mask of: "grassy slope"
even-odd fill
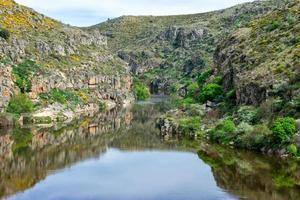
[[[93,70],[109,74],[114,74],[115,72],[124,70],[124,65],[122,61],[116,57],[111,59],[103,59],[103,61],[99,61],[93,54],[100,54],[103,58],[107,58],[111,57],[111,53],[105,45],[94,45],[96,44],[89,45],[81,44],[79,40],[91,37],[93,33],[89,34],[78,28],[63,24],[57,21],[36,12],[32,9],[18,4],[11,0],[0,0],[0,18],[2,19],[0,22],[0,28],[3,28],[9,31],[11,36],[5,45],[10,46],[8,45],[14,46],[16,41],[17,40],[25,43],[25,55],[21,55],[21,59],[33,59],[44,66],[50,68],[58,68],[62,70],[75,67],[80,68],[84,65],[88,65],[89,62],[93,61]],[[58,54],[53,50],[48,54],[41,53],[36,47],[37,42],[42,42],[47,44],[50,46],[56,46],[69,47],[74,49],[75,53],[67,53],[63,56]],[[9,55],[0,55],[3,58]]]

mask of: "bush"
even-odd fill
[[[34,107],[32,101],[24,94],[19,94],[17,95],[12,97],[9,102],[8,106],[6,110],[9,113],[19,114],[24,113],[28,113],[32,112]]]
[[[185,136],[192,136],[196,131],[200,129],[200,117],[185,117],[187,118],[183,118],[178,121],[178,123],[180,126],[181,131],[182,131]]]
[[[237,113],[238,115],[238,119],[240,122],[244,121],[242,122],[252,123],[252,124],[258,121],[258,112],[256,108],[252,106],[241,106],[238,111]]]
[[[219,123],[210,133],[210,137],[212,141],[217,142],[223,144],[228,144],[236,138],[236,134],[237,130],[235,125],[233,121],[228,119]]]
[[[191,97],[186,97],[183,99],[178,100],[177,104],[178,103],[180,105],[187,105],[195,103],[194,99]]]
[[[272,134],[269,128],[264,124],[258,124],[260,125],[256,125],[250,129],[246,130],[244,134],[239,137],[239,145],[244,148],[249,149],[256,150],[260,150],[262,147],[270,145],[269,144],[269,136]]]
[[[208,84],[203,87],[200,93],[200,100],[201,102],[212,101],[216,100],[223,92],[223,91],[221,86],[217,84],[211,83],[212,84]]]
[[[150,92],[148,88],[141,82],[137,79],[135,79],[134,82],[134,90],[135,96],[137,100],[144,100],[150,97]]]
[[[276,140],[274,141],[280,144],[285,143],[290,141],[296,132],[296,124],[295,119],[288,117],[284,118],[278,118],[273,124],[272,128],[273,138]]]
[[[213,81],[214,82],[211,82],[216,84],[221,85],[222,81],[222,77],[220,76],[216,76]]]
[[[291,144],[288,146],[287,145],[287,150],[289,154],[293,156],[297,156],[298,152],[298,150],[296,146],[297,145]]]
[[[197,80],[197,82],[200,89],[206,82],[209,77],[213,74],[213,70],[211,69],[209,69],[205,71],[198,75]]]
[[[35,63],[35,62],[31,60],[27,60],[22,63],[18,65],[14,65],[13,68],[13,73],[15,76],[15,84],[18,86],[22,93],[29,92],[30,92],[31,88],[31,79],[40,67],[40,66]]]
[[[77,105],[81,103],[85,103],[84,99],[77,94],[76,92],[64,90],[56,88],[53,88],[55,89],[51,89],[49,92],[43,93],[42,93],[39,95],[41,99],[49,101],[51,103],[57,102],[63,104],[70,103],[74,105]]]
[[[4,29],[0,29],[0,37],[4,38],[4,39],[8,40],[10,36],[10,32],[8,30]]]
[[[194,98],[196,94],[199,90],[198,84],[194,82],[194,83],[189,84],[187,88],[187,92],[188,90],[187,95],[189,97],[190,97]]]

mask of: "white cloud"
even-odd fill
[[[251,1],[249,0],[15,0],[19,3],[31,7],[44,14],[70,24],[82,26],[91,25],[103,21],[107,18],[117,17],[123,15],[166,15],[185,14],[205,12],[232,6],[236,4]]]

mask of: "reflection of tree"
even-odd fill
[[[300,186],[295,184],[300,181],[299,175],[300,171],[296,161],[281,161],[274,159],[268,158],[254,154],[238,151],[231,151],[227,149],[225,151],[222,147],[210,145],[202,145],[201,149],[198,153],[199,157],[207,164],[211,166],[214,176],[218,186],[231,193],[242,198],[258,200],[263,199],[300,199]]]
[[[139,150],[153,148],[170,148],[165,145],[157,138],[155,133],[154,118],[160,109],[158,105],[146,105],[142,106],[136,106],[131,110],[126,109],[122,110],[115,110],[95,116],[74,121],[70,124],[66,125],[61,124],[54,127],[48,128],[14,129],[11,135],[5,134],[0,135],[0,198],[26,189],[32,186],[46,177],[49,171],[58,170],[77,162],[91,157],[98,156],[106,151],[108,146],[129,150]]]

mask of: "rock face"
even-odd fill
[[[90,98],[91,104],[97,101],[110,101],[117,106],[132,99],[131,91],[132,87],[132,79],[127,64],[110,52],[107,47],[107,37],[101,34],[99,30],[88,31],[75,27],[63,24],[38,13],[31,9],[20,5],[11,0],[0,0],[0,28],[7,30],[10,34],[9,38],[0,38],[0,111],[3,112],[8,103],[9,99],[14,95],[19,92],[15,84],[15,78],[12,72],[12,67],[30,59],[34,61],[41,66],[41,70],[35,73],[33,77],[28,78],[31,84],[31,88],[28,94],[33,100],[37,100],[40,93],[49,91],[54,88],[69,90],[84,90]]]
[[[157,37],[157,39],[162,40],[168,41],[169,42],[176,48],[182,47],[183,48],[188,48],[190,47],[190,43],[195,40],[200,39],[204,37],[208,34],[208,29],[206,28],[194,28],[191,30],[186,29],[185,27],[180,27],[172,26],[161,32]]]
[[[293,14],[295,10],[299,10],[299,1],[292,1],[281,8],[269,13],[254,21],[247,27],[238,30],[220,43],[216,50],[214,58],[216,68],[223,79],[223,85],[226,91],[235,89],[237,98],[236,97],[237,104],[249,104],[258,105],[268,98],[272,97],[276,98],[279,97],[287,101],[291,101],[299,96],[299,72],[300,66],[299,47],[300,43],[298,39],[294,40],[295,35],[299,30],[299,14],[297,14],[289,20],[289,16]],[[274,21],[280,24],[274,24]]]
[[[14,93],[14,85],[12,79],[11,67],[8,66],[2,63],[0,63],[0,96],[1,94],[0,101],[0,112],[4,111],[5,107],[7,104],[9,100]]]

